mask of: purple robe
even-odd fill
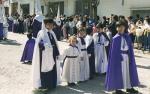
[[[105,87],[107,91],[111,91],[119,89],[124,89],[123,81],[121,64],[123,57],[122,59],[121,53],[122,55],[121,50],[121,35],[117,34],[113,37],[113,38],[110,50],[109,57],[109,61],[107,73],[105,84]],[[137,71],[135,60],[132,44],[132,42],[128,34],[124,34],[123,36],[127,42],[128,48],[129,46],[128,54],[130,59],[129,60],[130,63],[129,64],[130,79],[131,83],[131,87],[135,87],[139,85],[139,81]]]
[[[21,60],[21,62],[30,61],[32,61],[33,53],[34,49],[35,41],[34,39],[29,39],[26,43],[23,54]]]
[[[13,20],[8,19],[8,25],[9,23],[8,31],[11,31],[12,33],[13,25]]]
[[[37,38],[37,35],[39,31],[40,31],[42,26],[42,22],[37,21],[39,20],[34,19],[32,26],[33,30],[32,33],[33,31],[33,37],[36,38]]]
[[[0,40],[4,39],[3,38],[3,23],[0,23]]]

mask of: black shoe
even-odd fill
[[[129,89],[127,89],[126,92],[131,93],[138,94],[138,91],[133,88]]]
[[[116,90],[114,94],[127,94],[121,90]]]
[[[101,75],[106,76],[106,73],[102,73]]]
[[[77,84],[73,83],[68,83],[68,86],[75,86]]]
[[[94,77],[90,77],[89,80],[95,79],[94,78]]]
[[[5,38],[4,37],[4,41],[7,41],[9,39]]]
[[[84,83],[86,81],[80,81],[77,83]]]

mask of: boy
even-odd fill
[[[139,85],[139,81],[136,67],[134,54],[131,40],[129,36],[129,35],[124,32],[125,30],[125,25],[123,21],[119,21],[118,23],[117,21],[116,27],[118,32],[113,38],[110,51],[109,58],[109,63],[107,73],[105,86],[107,91],[116,91],[116,94],[123,94],[125,93],[121,90],[125,88],[128,93],[137,93],[139,92],[132,88],[135,87]]]
[[[80,57],[81,55],[80,62],[80,79],[81,83],[82,81],[86,81],[89,80],[89,60],[87,51],[86,47],[86,43],[84,37],[86,35],[85,31],[86,33],[86,29],[82,27],[80,27],[78,31],[78,36],[77,40],[79,42],[77,44],[80,51]]]
[[[109,45],[109,39],[105,33],[103,31],[103,26],[100,22],[99,25],[98,23],[96,27],[97,29],[97,33],[94,33],[93,37],[94,41],[95,53],[95,67],[96,73],[101,74],[105,74],[107,69],[108,64],[107,57],[106,48],[105,47]]]
[[[86,34],[87,34],[85,38],[86,47],[89,58],[89,62],[90,74],[90,79],[94,79],[93,78],[95,74],[95,60],[94,47],[94,41],[92,35],[92,27],[90,27],[86,29]]]
[[[34,47],[33,62],[33,87],[39,89],[51,89],[56,88],[57,82],[57,72],[56,61],[56,57],[60,56],[59,55],[59,51],[58,48],[57,41],[56,37],[53,31],[52,32],[53,27],[53,23],[54,23],[52,19],[45,19],[44,21],[43,30],[39,31],[36,41],[35,48]]]

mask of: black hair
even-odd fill
[[[121,26],[125,26],[126,28],[126,24],[125,21],[121,20],[117,22],[116,23],[116,28]]]
[[[103,16],[103,19],[106,20],[107,19],[106,16]]]
[[[32,33],[28,33],[27,35],[28,39],[32,39]]]
[[[117,20],[119,19],[117,15],[113,16],[113,18],[115,21],[119,21]]]
[[[51,23],[53,24],[54,23],[53,19],[47,18],[48,19],[44,19],[44,24]]]
[[[86,30],[86,34],[88,35],[92,34],[92,30],[93,32],[92,27],[88,27]]]
[[[84,20],[81,25],[83,26],[81,27],[86,27],[86,22]]]
[[[135,15],[137,16],[135,17],[140,18],[140,15],[138,14]]]

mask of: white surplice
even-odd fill
[[[84,45],[82,45],[81,40],[80,38],[77,38],[78,42],[78,44],[77,44],[80,51],[80,58],[81,56],[80,61],[80,81],[85,81],[89,79],[90,72],[89,67],[89,59],[88,54],[86,48],[86,44]],[[84,50],[84,51],[83,52],[83,50]]]
[[[89,35],[88,34],[85,38],[86,46],[87,49],[88,47],[92,42],[93,40],[93,37]]]
[[[62,81],[66,82],[73,83],[80,81],[80,67],[79,60],[80,56],[79,58],[80,53],[78,48],[70,46],[68,46],[64,52],[62,56],[63,56],[64,60],[64,62],[62,74]],[[70,57],[77,56],[76,58],[67,58],[67,56],[72,56]]]
[[[129,58],[128,54],[124,53],[122,54],[123,60],[121,63],[122,65],[122,75],[123,79],[124,89],[130,89],[131,87],[130,78],[129,65]],[[128,49],[129,49],[126,41],[122,36],[121,41],[121,51],[128,51]]]
[[[103,36],[105,35],[101,35],[100,38],[100,42],[98,41],[99,39],[98,33],[95,33],[93,36],[94,41],[95,55],[95,69],[96,73],[105,73],[107,71],[108,63],[106,51],[105,46],[108,46],[109,45],[109,41]]]
[[[36,41],[34,50],[32,64],[33,62],[32,67],[32,76],[33,84],[33,88],[37,88],[41,87],[40,71],[40,57],[39,48],[39,44],[42,40],[43,42],[45,48],[46,49],[42,51],[42,59],[41,68],[41,72],[48,72],[52,70],[55,63],[53,56],[53,50],[49,37],[47,32],[49,31],[46,29],[43,30],[39,31]],[[57,40],[55,35],[53,31],[50,31],[50,32],[53,36],[57,44]],[[59,78],[59,76],[57,77]],[[59,81],[59,79],[57,80]],[[59,72],[58,73],[59,75]]]

